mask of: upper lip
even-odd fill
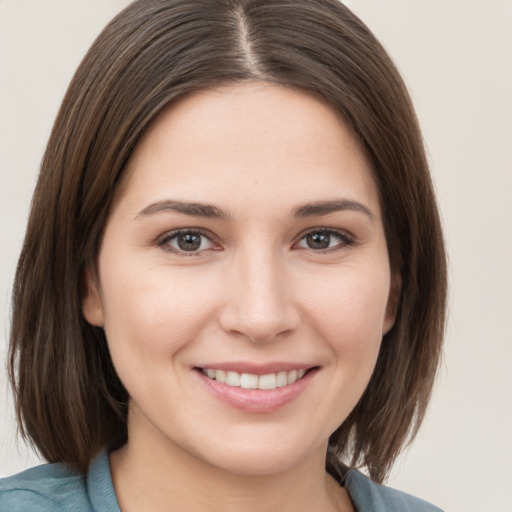
[[[308,363],[282,362],[271,362],[262,364],[246,362],[222,362],[220,363],[207,363],[195,366],[196,368],[229,371],[233,371],[241,374],[244,373],[258,375],[265,375],[285,371],[289,372],[295,370],[307,370],[319,366]]]

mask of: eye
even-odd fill
[[[213,249],[215,248],[215,244],[209,236],[202,232],[197,230],[179,230],[165,235],[157,244],[167,251],[184,255],[190,255]]]
[[[355,242],[350,236],[343,232],[326,229],[317,229],[319,230],[314,230],[307,233],[301,238],[296,247],[310,249],[316,251],[322,251],[335,250],[342,247],[351,245]]]

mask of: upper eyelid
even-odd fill
[[[213,242],[219,239],[215,235],[208,230],[201,228],[180,228],[176,229],[170,230],[162,234],[157,237],[156,242],[163,242],[172,238],[178,235],[188,233],[199,234],[209,239]]]
[[[335,253],[340,250],[346,249],[358,245],[357,239],[350,233],[343,229],[327,228],[312,228],[314,229],[309,229],[302,233],[293,244],[291,248],[296,247],[297,250],[309,250],[316,254],[320,254]],[[305,247],[299,245],[308,235],[315,233],[324,233],[335,236],[339,238],[339,243],[332,247],[321,249],[316,249]]]
[[[201,228],[180,228],[168,231],[157,237],[154,244],[161,248],[167,252],[182,255],[192,256],[194,255],[198,256],[204,252],[204,250],[198,251],[182,251],[173,247],[167,243],[168,241],[181,234],[189,233],[198,234],[207,238],[213,244],[219,244],[218,237],[209,231]]]
[[[338,235],[342,237],[350,239],[355,241],[355,236],[350,232],[344,229],[328,227],[317,227],[313,228],[309,228],[305,230],[298,236],[298,240],[302,240],[306,236],[311,233],[315,233],[318,232]]]

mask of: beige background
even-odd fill
[[[370,26],[392,54],[410,86],[428,146],[448,240],[451,272],[451,304],[444,363],[430,412],[417,440],[397,465],[389,483],[440,505],[448,512],[512,512],[512,272],[512,0],[347,0],[347,4]],[[61,98],[77,64],[91,42],[110,17],[129,2],[122,0],[0,0],[0,364],[4,364],[9,314],[9,291],[40,158]],[[0,477],[22,469],[37,461],[16,439],[5,372],[0,371]]]

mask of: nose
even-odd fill
[[[226,285],[227,294],[223,309],[220,313],[220,324],[224,331],[249,340],[255,343],[268,342],[290,334],[297,329],[300,322],[299,306],[294,301],[293,283],[280,256],[269,253],[254,252],[250,254],[240,255],[229,268]]]

